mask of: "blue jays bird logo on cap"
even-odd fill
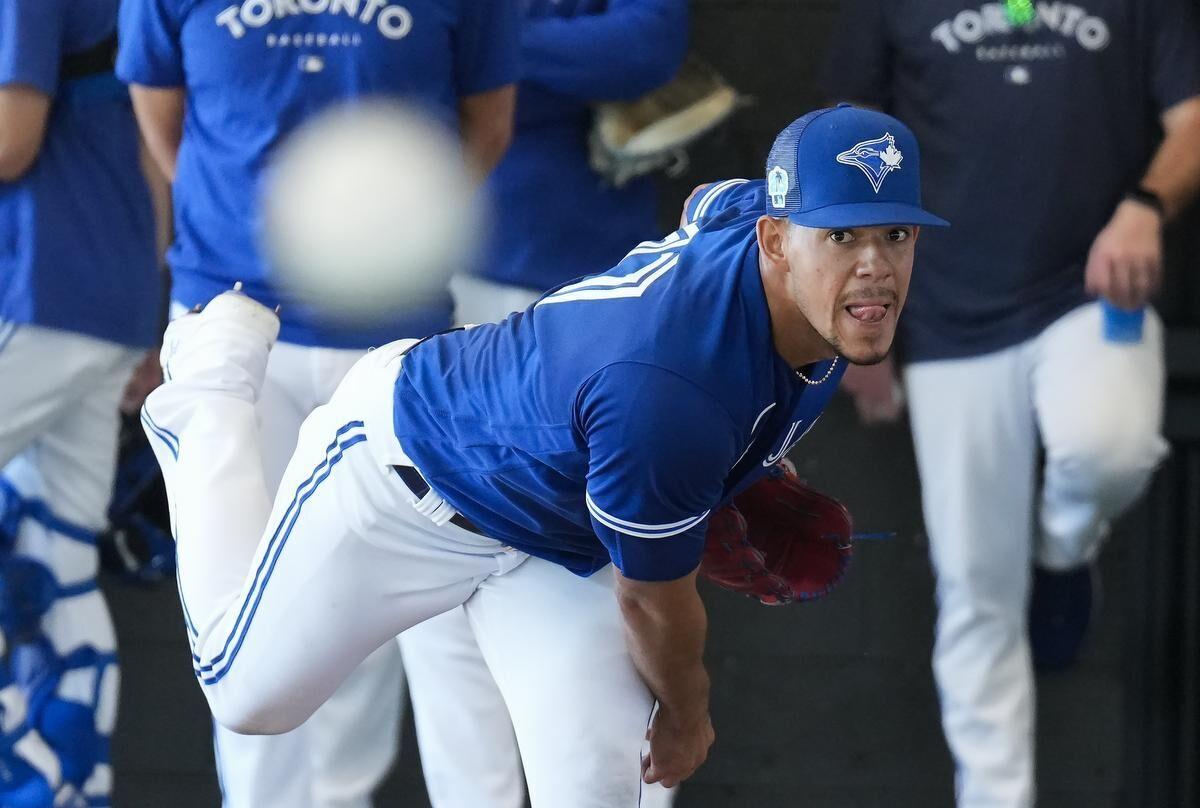
[[[786,171],[780,166],[774,166],[768,174],[768,192],[772,205],[777,208],[783,208],[786,204],[786,198],[790,184],[789,177]]]
[[[838,163],[858,167],[867,177],[871,183],[875,193],[879,193],[882,183],[889,173],[899,169],[904,156],[896,146],[895,136],[887,132],[882,137],[872,140],[860,142],[848,150],[837,155],[836,159]]]

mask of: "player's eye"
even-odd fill
[[[850,231],[842,230],[836,230],[830,232],[828,236],[831,241],[840,244],[850,243],[854,240],[854,236]]]
[[[904,242],[910,237],[911,231],[907,228],[895,228],[890,231],[888,236],[890,241],[897,242]]]

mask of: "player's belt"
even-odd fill
[[[402,481],[419,500],[424,498],[430,492],[431,487],[417,469],[411,466],[393,465],[394,469]],[[463,529],[482,536],[486,534],[459,512],[448,521]]]

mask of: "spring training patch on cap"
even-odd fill
[[[768,174],[768,192],[772,206],[778,208],[783,208],[786,204],[786,198],[790,185],[789,177],[786,171],[780,166],[774,166]]]
[[[837,155],[836,159],[838,163],[859,167],[871,183],[875,193],[879,193],[882,184],[887,175],[895,170],[899,170],[903,155],[900,150],[896,148],[894,136],[886,132],[882,137],[872,140],[860,142],[848,150]]]

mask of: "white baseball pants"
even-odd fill
[[[143,351],[70,332],[30,325],[0,324],[0,477],[28,504],[52,518],[14,517],[11,509],[24,507],[12,501],[0,508],[16,527],[15,555],[35,559],[49,569],[61,588],[74,588],[79,594],[61,595],[42,619],[41,629],[61,659],[87,645],[104,655],[116,654],[116,639],[111,618],[101,592],[93,587],[99,564],[93,535],[105,527],[114,478],[119,425],[118,407],[125,384]],[[106,745],[115,723],[119,684],[119,667],[114,663],[65,671],[56,691],[59,698],[95,710],[95,727]],[[106,805],[113,778],[105,750],[83,789],[95,805]]]
[[[1160,434],[1165,386],[1162,325],[1155,312],[1147,311],[1143,342],[1129,346],[1104,341],[1099,303],[1074,309],[1036,337],[1011,348],[970,359],[913,363],[903,372],[922,487],[923,510],[936,574],[939,609],[933,665],[940,693],[944,731],[958,767],[958,804],[964,808],[1025,808],[1034,804],[1034,686],[1026,627],[1031,561],[1057,571],[1087,563],[1096,556],[1108,524],[1141,494],[1168,447]],[[1039,443],[1045,450],[1042,487],[1037,492]]]
[[[292,808],[365,808],[396,757],[406,666],[415,682],[412,693],[422,759],[434,808],[519,808],[524,799],[519,757],[504,703],[490,675],[461,608],[442,615],[421,629],[421,636],[408,642],[411,657],[403,668],[396,644],[385,644],[367,658],[303,726],[279,735],[241,735],[214,723],[214,737],[224,808],[260,808],[276,805]],[[305,418],[318,406],[328,401],[344,375],[365,352],[279,343],[272,349],[257,410],[265,478],[269,491],[276,492]],[[472,721],[457,720],[468,709]]]
[[[434,492],[418,502],[390,467],[409,463],[392,430],[392,394],[406,341],[379,348],[355,365],[329,403],[306,419],[273,505],[263,476],[254,407],[247,401],[175,380],[154,391],[144,410],[155,425],[150,437],[163,468],[176,526],[181,589],[197,675],[217,721],[238,732],[288,732],[307,719],[361,660],[408,627],[463,604],[485,658],[512,713],[534,807],[605,808],[638,805],[641,796],[640,757],[653,700],[629,658],[609,572],[586,579],[445,522],[437,526],[424,512],[450,516]]]

